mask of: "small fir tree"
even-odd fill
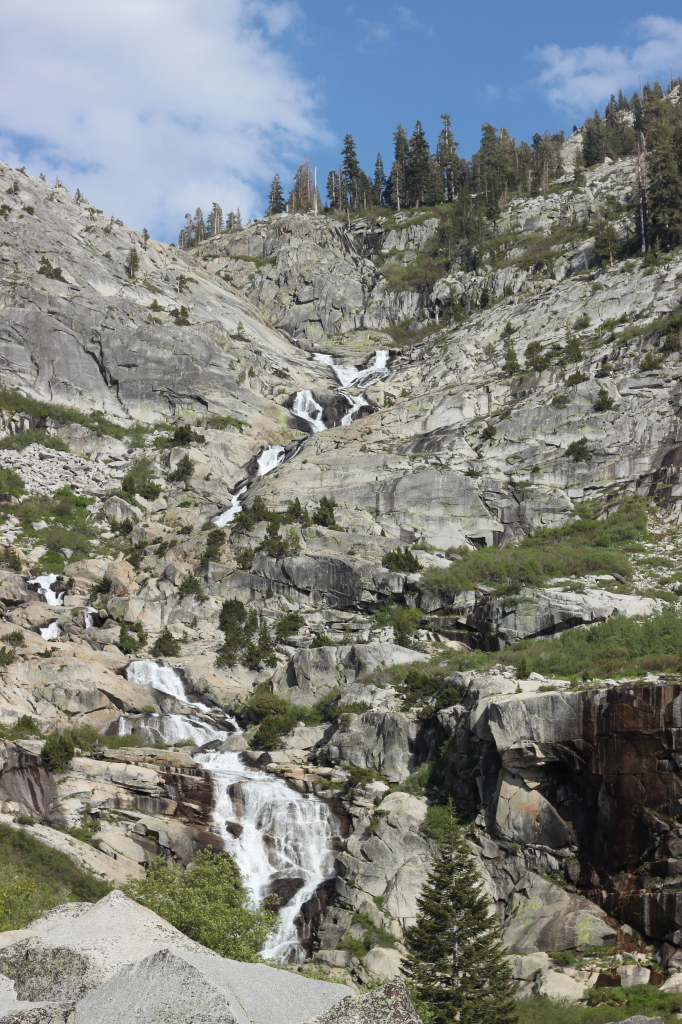
[[[409,954],[402,969],[414,983],[419,996],[431,1011],[430,1024],[451,1024],[455,1019],[461,1024],[515,1024],[517,1018],[510,968],[498,938],[496,924],[491,913],[488,899],[481,888],[481,881],[462,828],[457,822],[450,803],[449,814],[442,823],[437,851],[421,895],[417,901],[418,913],[417,922],[405,938]]]
[[[134,277],[140,266],[139,256],[135,247],[136,246],[132,246],[129,252],[127,262],[128,272],[131,277]]]
[[[267,216],[284,212],[286,207],[284,196],[279,174],[275,173],[268,196],[268,205],[266,213]]]

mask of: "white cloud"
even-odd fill
[[[25,164],[31,173],[58,174],[69,188],[79,187],[91,202],[140,229],[146,225],[154,236],[175,239],[185,212],[217,200],[226,211],[240,206],[246,216],[262,214],[262,202],[253,182],[265,183],[275,171],[299,162],[311,141],[327,137],[316,121],[313,92],[273,42],[299,15],[297,4],[255,0],[73,0],[25,0],[4,9],[0,51],[0,159]]]
[[[635,28],[639,43],[628,50],[617,47],[606,47],[598,45],[565,49],[555,44],[534,51],[534,56],[547,65],[539,79],[552,104],[572,110],[590,111],[620,89],[627,91],[638,87],[640,75],[644,82],[660,77],[663,83],[668,80],[670,66],[676,76],[682,72],[682,22],[675,19],[649,15],[636,22]]]

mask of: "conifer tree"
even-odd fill
[[[196,209],[194,221],[194,238],[195,244],[198,244],[206,238],[206,229],[201,208]]]
[[[378,153],[375,168],[371,192],[371,203],[376,206],[384,204],[384,195],[386,184],[383,162],[381,153]]]
[[[417,922],[405,938],[409,953],[402,968],[415,984],[419,995],[431,1012],[431,1024],[451,1024],[456,1020],[461,1024],[513,1024],[517,1021],[510,969],[499,940],[487,897],[481,889],[481,881],[462,828],[457,822],[451,803],[448,817],[444,823],[429,875],[419,898]]]
[[[676,247],[682,240],[682,174],[676,158],[673,129],[668,108],[672,106],[657,99],[648,106],[652,108],[647,117],[647,148],[649,152],[648,169],[648,207],[649,211],[648,242],[665,250]]]
[[[267,216],[284,212],[286,207],[283,190],[281,184],[279,173],[275,173],[268,196],[268,206],[266,212]]]
[[[452,202],[457,194],[457,181],[459,174],[459,168],[460,160],[456,152],[458,144],[453,139],[450,114],[441,114],[443,124],[438,141],[436,154],[442,177],[445,201]]]
[[[598,110],[595,110],[593,118],[587,119],[583,128],[583,144],[582,149],[586,167],[590,167],[603,162],[605,155],[603,124]]]
[[[136,246],[132,246],[128,254],[127,265],[129,276],[134,277],[140,266],[139,256],[135,247]]]
[[[428,202],[431,181],[430,151],[421,122],[417,120],[409,145],[409,157],[406,174],[406,189],[409,205],[419,207],[420,203]]]
[[[400,212],[401,205],[407,205],[405,194],[405,182],[406,170],[409,154],[409,143],[403,126],[399,124],[393,135],[395,159],[392,165],[390,179],[390,203]]]
[[[208,216],[208,233],[212,235],[221,233],[223,229],[223,213],[222,209],[218,203],[214,202],[212,204],[212,209]]]
[[[343,188],[346,194],[349,207],[353,209],[357,209],[360,197],[360,181],[361,171],[355,148],[355,144],[352,135],[347,134],[344,139],[344,145],[342,150]]]

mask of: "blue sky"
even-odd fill
[[[474,2],[368,0],[337,5],[310,0],[102,0],[25,0],[5,8],[0,36],[0,159],[60,178],[72,190],[79,186],[91,202],[140,230],[145,225],[156,238],[175,240],[185,212],[218,200],[225,210],[240,208],[245,217],[261,215],[269,182],[276,169],[288,185],[295,165],[308,153],[323,187],[328,170],[337,166],[343,134],[353,133],[363,167],[371,173],[378,149],[390,164],[392,132],[399,121],[410,131],[419,117],[434,143],[441,113],[450,113],[462,156],[476,150],[483,121],[505,127],[520,141],[538,131],[570,130],[621,86],[630,94],[640,80],[682,74],[682,12],[678,3],[660,0],[645,9],[633,0],[574,0],[565,6],[537,0],[481,0]]]

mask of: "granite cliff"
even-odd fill
[[[139,875],[157,854],[186,866],[201,847],[237,849],[249,816],[249,779],[267,779],[276,826],[278,800],[315,811],[316,863],[304,865],[300,835],[287,836],[297,864],[258,881],[293,911],[278,948],[354,985],[396,978],[437,832],[437,810],[450,796],[464,818],[522,990],[579,999],[588,986],[651,980],[675,991],[682,978],[681,686],[672,655],[627,678],[521,671],[513,645],[626,619],[638,625],[675,613],[680,569],[682,256],[600,258],[596,235],[604,217],[627,244],[636,167],[628,158],[560,179],[538,197],[511,200],[500,214],[493,247],[444,265],[448,218],[442,208],[344,221],[329,215],[280,214],[216,236],[187,252],[151,241],[59,188],[2,165],[0,348],[2,450],[3,485],[2,523],[0,716],[4,729],[0,791],[2,820],[23,826],[117,885]],[[636,532],[597,542],[579,566],[500,583],[496,576],[457,576],[476,550],[500,557],[531,537],[555,538],[589,515],[589,523],[622,523],[637,508]],[[29,716],[44,733],[90,725],[98,736],[57,773],[42,763],[43,737],[20,734],[20,716]],[[548,952],[572,951],[578,966],[563,968]],[[75,835],[88,822],[90,842]]]

